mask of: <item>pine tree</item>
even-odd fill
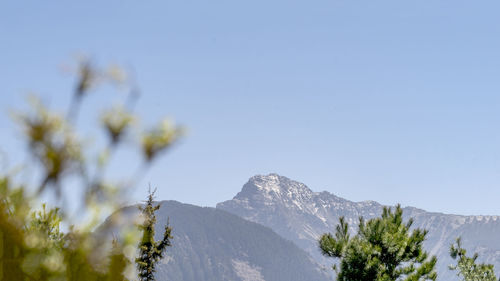
[[[360,218],[358,234],[351,238],[348,232],[348,224],[342,216],[334,234],[327,233],[322,236],[319,241],[320,248],[325,256],[340,258],[340,270],[335,266],[338,281],[386,281],[405,280],[409,281],[426,280],[435,280],[437,276],[434,270],[436,262],[436,257],[428,259],[428,255],[422,247],[427,231],[419,229],[409,230],[414,221],[410,220],[404,225],[402,217],[402,208],[398,205],[393,213],[390,208],[384,208],[382,217],[369,220],[365,222],[363,218]]]
[[[450,256],[454,259],[458,258],[457,265],[453,266],[449,266],[451,270],[458,270],[457,276],[462,276],[464,281],[494,281],[498,280],[495,275],[494,270],[494,266],[490,264],[476,263],[476,259],[478,258],[478,254],[476,252],[472,257],[468,257],[466,250],[462,247],[460,238],[458,238],[455,244],[450,245]]]
[[[142,239],[139,245],[139,257],[135,259],[138,271],[138,276],[140,281],[154,281],[155,279],[154,275],[156,268],[156,264],[162,259],[166,249],[166,247],[171,246],[171,240],[172,238],[171,233],[172,229],[167,222],[165,227],[162,241],[155,241],[155,230],[156,218],[155,213],[160,207],[160,205],[154,205],[154,192],[150,191],[145,206],[139,208],[144,217],[144,221],[142,225],[139,226],[143,233]]]

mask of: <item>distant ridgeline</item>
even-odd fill
[[[353,234],[357,230],[358,218],[362,216],[367,219],[380,216],[384,205],[372,201],[352,202],[327,192],[314,192],[303,184],[275,174],[264,176],[254,176],[244,185],[242,190],[231,200],[217,204],[217,208],[236,214],[246,219],[268,226],[282,236],[292,241],[305,250],[318,262],[328,268],[335,260],[323,257],[318,249],[317,241],[321,234],[334,231],[340,216],[344,216],[349,224]],[[496,269],[500,270],[500,217],[494,216],[465,216],[434,213],[411,207],[405,207],[404,212],[405,219],[414,218],[413,226],[429,230],[425,244],[425,249],[432,255],[436,255],[438,259],[437,269],[438,279],[444,281],[457,279],[455,272],[449,270],[448,266],[454,263],[449,254],[449,248],[458,236],[462,236],[462,244],[470,253],[475,252],[479,253],[479,261],[494,264]]]
[[[160,209],[157,214],[157,229],[162,229],[169,218],[173,231],[173,246],[169,248],[158,269],[157,280],[200,281],[302,281],[306,280],[323,281],[334,280],[334,273],[331,267],[334,260],[323,257],[319,251],[317,239],[325,232],[334,232],[339,216],[344,216],[350,226],[352,233],[356,232],[359,215],[367,219],[380,216],[384,205],[372,201],[354,202],[343,199],[327,192],[313,192],[303,184],[275,174],[265,176],[256,176],[251,178],[233,199],[218,204],[216,208],[204,208],[172,201],[162,201]],[[470,253],[475,252],[479,253],[479,261],[494,264],[496,269],[500,269],[500,217],[447,215],[439,213],[432,213],[407,206],[404,210],[405,219],[413,217],[415,226],[429,230],[425,244],[426,251],[438,257],[438,281],[457,280],[456,273],[448,269],[448,265],[454,263],[449,254],[449,248],[458,236],[462,236],[462,244]],[[120,210],[127,216],[134,216],[138,214],[137,205]],[[111,237],[113,233],[100,233]]]
[[[166,256],[159,265],[156,276],[158,281],[174,280],[179,281],[221,281],[225,280],[262,281],[298,281],[311,280],[324,281],[333,280],[331,271],[322,269],[308,254],[293,243],[283,238],[267,227],[246,220],[222,210],[185,204],[174,201],[161,201],[161,207],[157,213],[157,229],[162,229],[168,219],[173,229],[172,247],[167,248]],[[128,216],[138,216],[137,206],[131,206],[121,210]],[[113,237],[112,229],[109,233],[98,233]],[[156,239],[160,239],[161,233],[156,232]]]

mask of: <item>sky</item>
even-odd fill
[[[261,0],[245,1],[214,0],[208,1],[100,1],[0,1],[0,146],[8,155],[9,163],[15,163],[25,146],[9,116],[11,110],[25,108],[25,95],[35,92],[52,107],[63,110],[67,106],[75,78],[61,70],[61,65],[71,64],[79,54],[85,54],[101,65],[117,63],[132,71],[142,94],[136,108],[143,125],[149,126],[162,117],[171,117],[188,129],[188,134],[145,175],[139,187],[130,193],[132,203],[144,199],[148,183],[158,188],[157,198],[207,206],[231,199],[252,175],[277,173],[302,182],[315,191],[327,191],[353,201],[372,200],[391,205],[398,203],[444,213],[500,215],[500,35],[499,1],[430,0],[414,1]],[[106,88],[89,96],[81,115],[90,117],[104,101],[120,99],[123,95]],[[111,173],[117,175],[130,173],[133,157],[126,146]],[[97,120],[85,117],[77,124],[84,128],[95,127]]]

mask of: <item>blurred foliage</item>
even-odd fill
[[[131,178],[125,183],[114,183],[106,179],[106,168],[113,151],[130,131],[135,117],[130,106],[118,106],[105,111],[100,120],[109,144],[99,149],[97,162],[91,160],[91,151],[77,134],[78,128],[74,125],[84,98],[99,84],[108,82],[113,86],[127,87],[127,75],[115,65],[107,70],[100,69],[87,60],[78,65],[76,85],[65,116],[47,108],[36,98],[30,99],[31,111],[15,114],[15,119],[22,129],[22,134],[27,144],[26,149],[29,158],[23,166],[36,171],[36,183],[16,179],[16,173],[7,173],[0,176],[0,280],[83,280],[87,281],[100,280],[133,280],[137,278],[134,262],[140,240],[139,232],[124,232],[107,247],[111,242],[92,233],[107,211],[117,210],[123,202],[123,194],[136,183],[137,179]],[[182,130],[169,122],[161,122],[158,127],[144,132],[136,145],[144,163],[138,173],[126,173],[137,177],[149,167],[154,159],[179,139]],[[71,207],[81,210],[77,221],[70,219],[67,201],[71,197]],[[169,240],[155,244],[156,254],[159,258],[164,247],[169,245]],[[49,202],[59,204],[60,208],[49,208],[40,198],[52,198]],[[136,90],[129,89],[129,100],[135,101]],[[75,202],[74,194],[82,194],[79,202]],[[116,225],[113,221],[107,227]]]
[[[145,206],[139,208],[144,218],[143,223],[139,226],[142,231],[142,238],[139,247],[139,254],[137,259],[136,257],[136,263],[138,271],[139,281],[151,281],[155,280],[154,275],[156,268],[156,264],[162,259],[167,247],[171,246],[171,239],[173,238],[171,234],[172,229],[167,222],[164,231],[163,238],[159,241],[155,241],[155,231],[156,217],[155,213],[160,207],[160,205],[155,205],[153,201],[155,193],[150,191]]]
[[[457,275],[462,277],[462,280],[467,281],[496,281],[498,280],[494,272],[494,266],[490,264],[476,263],[477,257],[478,259],[478,255],[476,252],[472,257],[468,257],[466,250],[462,247],[460,238],[457,238],[456,242],[450,246],[450,256],[454,259],[458,259],[456,265],[450,267],[451,270],[458,270]]]
[[[28,141],[30,155],[37,160],[44,176],[38,188],[38,193],[43,192],[48,185],[52,185],[60,195],[60,188],[61,178],[64,174],[76,169],[82,163],[81,146],[71,127],[66,122],[62,116],[50,111],[36,98],[32,97],[30,101],[33,113],[16,114],[16,118],[21,126]]]
[[[164,120],[157,127],[150,130],[143,135],[142,142],[142,150],[146,161],[150,162],[158,155],[169,147],[177,140],[179,136],[183,134],[183,130],[176,127],[172,122],[168,120]]]
[[[358,234],[351,238],[348,232],[348,224],[342,216],[334,234],[323,234],[319,241],[319,246],[325,256],[340,258],[340,270],[335,266],[338,281],[385,281],[406,280],[410,281],[425,280],[435,280],[437,276],[434,270],[436,262],[436,257],[428,259],[428,255],[423,249],[423,244],[427,231],[419,229],[410,230],[413,220],[403,224],[403,212],[399,204],[394,212],[386,206],[381,217],[372,219],[365,222],[363,218],[360,218]]]
[[[121,138],[125,133],[125,130],[130,126],[134,119],[134,117],[122,107],[115,107],[105,112],[102,117],[102,122],[110,139],[112,145],[116,145],[120,142]]]

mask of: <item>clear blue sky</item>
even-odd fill
[[[1,1],[0,6],[0,110],[1,145],[14,159],[21,145],[7,115],[8,109],[23,107],[23,96],[30,91],[36,91],[55,106],[65,107],[74,80],[59,71],[59,64],[69,61],[77,53],[89,54],[100,63],[115,62],[133,66],[143,93],[137,108],[147,121],[170,115],[189,128],[190,134],[180,145],[165,157],[146,175],[144,183],[150,182],[159,188],[159,198],[210,206],[233,197],[251,175],[275,172],[303,182],[316,191],[326,190],[351,200],[374,200],[387,204],[403,203],[434,211],[465,214],[500,214],[500,22],[498,1],[425,0],[421,1],[302,1],[286,0],[220,1]],[[132,200],[143,199],[145,188],[132,194]],[[116,169],[126,173],[127,164]],[[93,96],[88,103],[96,102],[99,97]],[[86,120],[83,126],[96,124]]]

